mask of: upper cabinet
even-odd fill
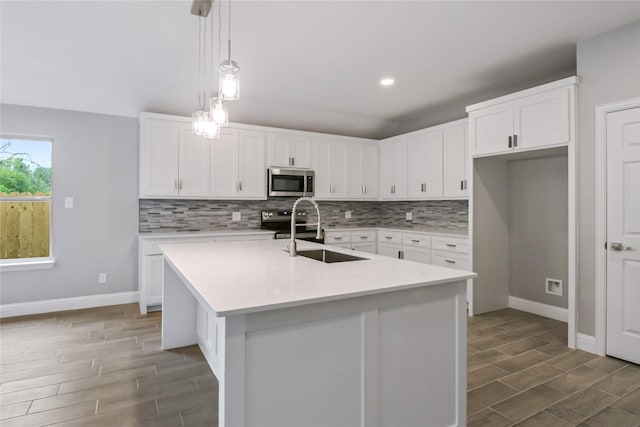
[[[457,125],[443,130],[443,197],[448,198],[464,198],[468,196],[467,187],[467,174],[468,170],[467,149],[467,124]]]
[[[381,199],[402,199],[407,197],[407,140],[403,138],[391,138],[380,142],[379,158],[380,166],[380,180],[379,193]]]
[[[435,132],[421,133],[407,137],[407,197],[411,199],[438,198],[443,196],[443,131],[433,131]]]
[[[310,168],[312,167],[312,154],[311,137],[304,135],[300,135],[285,133],[269,133],[267,139],[267,166]]]
[[[568,144],[574,141],[573,125],[575,118],[575,86],[578,80],[573,77],[467,107],[469,115],[469,144],[473,156],[480,156],[536,149]]]
[[[313,167],[315,174],[315,197],[321,199],[348,199],[349,163],[349,143],[342,138],[325,136],[327,137],[314,138],[313,143]]]
[[[449,123],[391,138],[380,143],[380,197],[384,200],[394,199],[417,200],[452,199],[467,198],[467,119]]]
[[[139,193],[141,198],[166,197],[193,197],[206,196],[209,192],[209,143],[205,138],[191,134],[191,124],[180,121],[150,118],[140,120],[140,183]]]
[[[212,140],[192,134],[190,119],[146,113],[140,115],[140,181],[139,198],[235,199],[266,199],[265,139],[265,133],[230,127],[226,127],[222,130],[220,139]]]
[[[350,199],[359,199],[376,200],[378,197],[378,179],[379,164],[378,160],[379,152],[378,143],[375,141],[366,141],[354,140],[349,142],[349,181],[348,194]]]

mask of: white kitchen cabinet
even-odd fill
[[[576,78],[573,77],[467,107],[469,115],[469,143],[473,156],[481,156],[570,144],[574,139],[574,126],[575,92]]]
[[[348,195],[350,199],[367,199],[376,200],[378,196],[378,172],[379,168],[378,157],[378,146],[376,142],[353,141],[349,141],[349,172]]]
[[[366,242],[364,243],[352,242],[351,247],[351,249],[369,253],[376,254],[377,252],[376,247],[376,243],[374,242]]]
[[[361,229],[356,231],[326,231],[324,240],[325,244],[338,247],[362,251],[375,254],[376,252],[376,230]]]
[[[221,198],[266,199],[266,173],[264,167],[264,135],[259,133],[231,128],[223,128],[220,137],[211,147],[211,184],[212,194]]]
[[[401,245],[397,244],[378,242],[377,253],[380,255],[386,256],[394,258],[400,258],[402,249]]]
[[[209,141],[204,138],[192,134],[190,124],[183,121],[141,117],[140,122],[140,186],[139,193],[141,198],[178,197],[202,197],[209,194]]]
[[[186,243],[203,244],[219,241],[264,240],[273,239],[273,232],[257,231],[215,232],[191,233],[190,235],[170,233],[140,235],[138,241],[138,285],[139,305],[141,313],[146,314],[149,307],[160,306],[162,302],[163,258],[160,245],[167,244],[182,244]]]
[[[426,248],[414,247],[404,247],[403,245],[402,252],[402,259],[423,263],[430,264],[431,262],[431,250]]]
[[[380,183],[379,190],[380,198],[384,200],[401,199],[407,197],[407,139],[397,138],[380,141],[380,156],[379,160],[380,168]]]
[[[432,132],[415,134],[407,138],[407,197],[411,199],[416,199],[439,198],[443,196],[443,131]]]
[[[467,125],[460,125],[443,130],[443,197],[448,198],[467,197],[467,172],[468,168],[467,153]]]
[[[346,140],[339,138],[314,138],[313,143],[313,160],[315,175],[315,197],[318,199],[348,199],[349,165],[349,144]]]
[[[458,269],[471,271],[471,268],[469,260],[469,255],[460,253],[438,250],[433,249],[431,255],[431,264],[440,266],[445,267]]]
[[[267,166],[310,168],[312,167],[312,160],[311,137],[304,135],[299,135],[286,133],[269,133],[267,139]]]

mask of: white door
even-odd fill
[[[463,197],[467,196],[466,181],[467,158],[466,153],[466,127],[465,125],[443,130],[443,153],[444,197]]]
[[[566,87],[538,94],[525,97],[516,101],[514,107],[514,134],[516,138],[514,142],[515,148],[528,148],[567,143],[570,141],[570,124],[569,109],[571,92],[570,88]]]
[[[379,188],[380,196],[384,199],[393,198],[394,170],[394,164],[393,147],[394,141],[382,141],[379,146],[379,155],[380,171]]]
[[[606,350],[608,354],[640,365],[640,107],[607,114],[607,121],[607,275],[607,331]]]
[[[513,105],[507,102],[490,107],[475,111],[469,112],[469,136],[471,144],[471,148],[474,155],[478,155],[511,151],[513,148],[509,148],[509,139],[513,134]]]
[[[181,127],[179,161],[179,192],[180,196],[194,197],[204,196],[208,196],[210,192],[210,146],[217,141],[192,134],[191,124],[183,124]]]
[[[360,199],[365,197],[364,186],[364,169],[365,165],[364,158],[365,143],[357,141],[348,142],[350,147],[349,158],[349,172],[348,195],[349,199]]]
[[[177,196],[178,192],[179,164],[178,158],[179,152],[180,128],[181,123],[166,120],[146,119],[140,124],[143,126],[141,146],[142,170],[140,197]]]
[[[294,135],[291,139],[290,152],[292,159],[292,166],[299,168],[312,168],[312,161],[311,138],[304,136]]]
[[[431,249],[415,248],[411,248],[403,247],[402,251],[403,253],[403,259],[417,262],[429,264],[431,261]]]
[[[222,128],[219,140],[214,140],[211,146],[211,192],[213,197],[233,197],[237,196],[238,190],[238,139],[237,131],[227,128]]]
[[[259,133],[246,131],[240,131],[238,137],[239,162],[238,193],[241,198],[266,198],[266,171],[264,167],[265,161],[265,139],[264,135]]]
[[[379,153],[377,144],[373,142],[371,143],[363,143],[363,174],[364,194],[364,198],[369,199],[377,199],[378,195],[379,161],[378,157]]]
[[[284,134],[269,134],[267,142],[267,167],[275,166],[288,167],[292,163],[290,154],[291,136]]]
[[[325,139],[318,139],[313,140],[313,167],[315,174],[314,181],[315,179],[314,192],[316,198],[328,198],[332,197],[332,189],[330,157],[330,141]]]
[[[412,199],[425,198],[427,175],[427,168],[425,164],[427,160],[427,153],[428,147],[426,141],[427,136],[423,134],[411,136],[407,140],[407,196]]]

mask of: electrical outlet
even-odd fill
[[[105,273],[99,273],[98,283],[103,284],[107,283],[107,274]]]
[[[412,221],[413,218],[412,213],[413,212],[406,212],[406,220],[408,221]]]
[[[241,219],[241,212],[237,211],[239,212],[232,212],[232,221],[240,221]]]
[[[346,211],[345,212],[345,219],[351,219],[352,215],[352,211],[348,210]]]
[[[561,296],[563,295],[563,291],[562,280],[554,279],[550,278],[546,278],[545,283],[545,292],[549,294],[558,295],[556,296]]]
[[[65,208],[70,209],[74,207],[74,201],[73,197],[65,197],[64,201],[65,203]]]

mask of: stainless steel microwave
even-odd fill
[[[301,169],[275,168],[268,169],[268,196],[292,196],[297,197],[314,195],[314,172],[309,170]]]

